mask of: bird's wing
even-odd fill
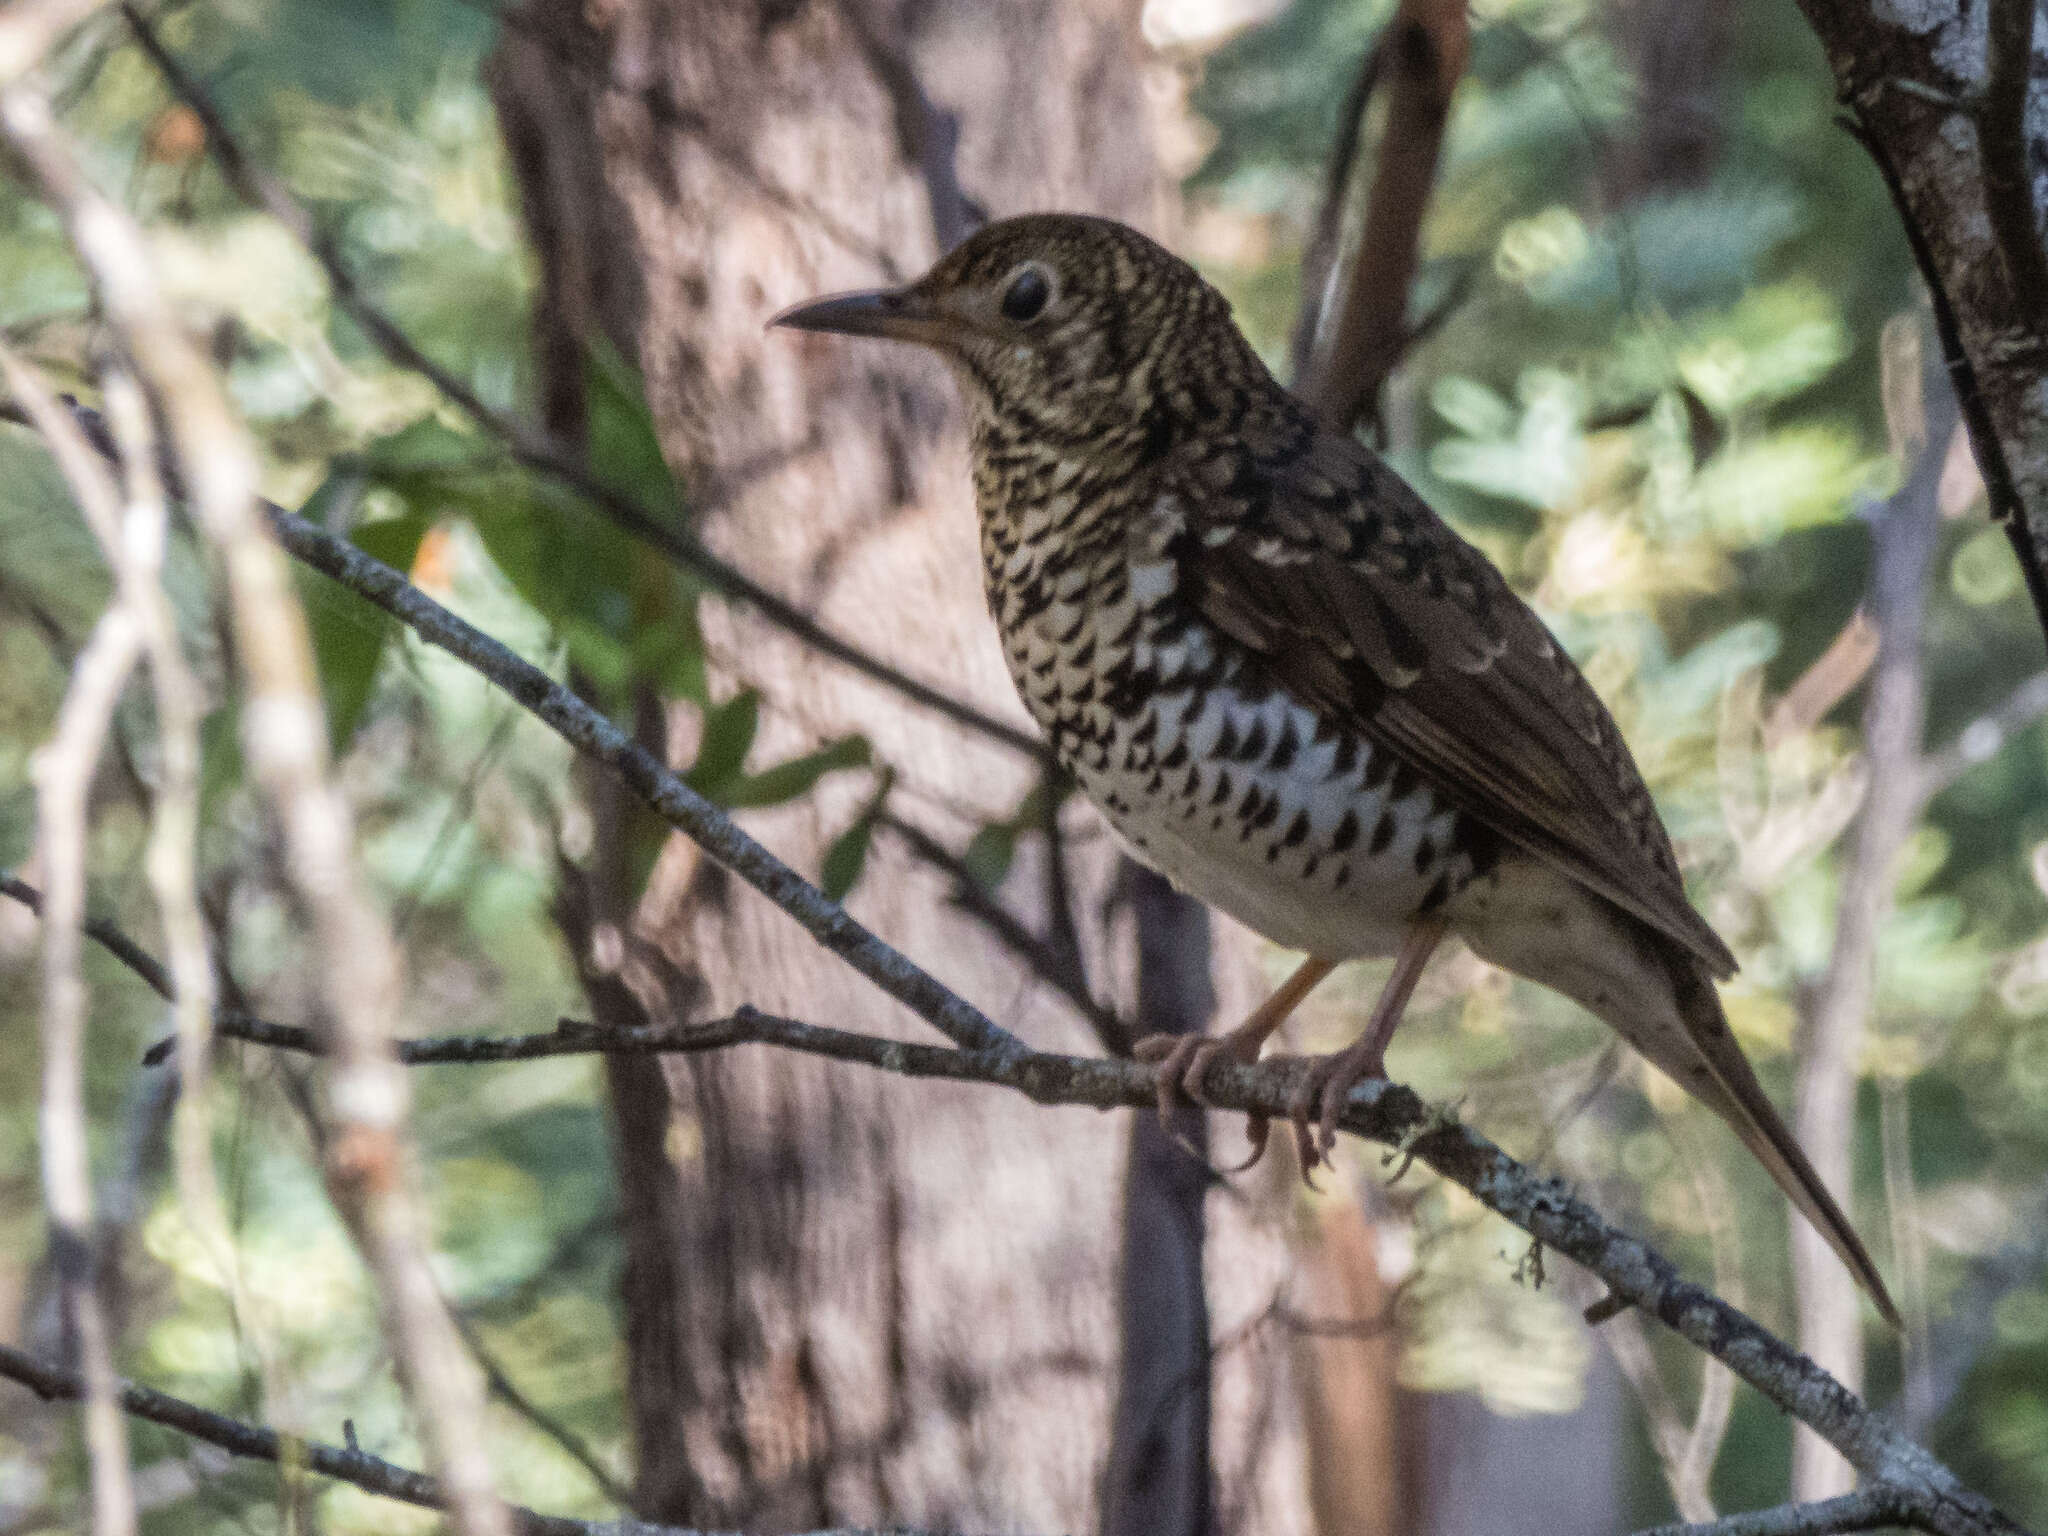
[[[1263,457],[1249,448],[1212,449],[1164,464],[1147,543],[1175,550],[1180,594],[1209,622],[1258,654],[1278,683],[1403,759],[1468,814],[1677,941],[1723,978],[1736,970],[1732,954],[1688,901],[1667,834],[1617,727],[1572,660],[1484,557],[1454,533],[1388,465],[1350,439],[1318,431],[1307,447]]]

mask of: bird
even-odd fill
[[[1226,298],[1169,250],[1119,221],[1045,212],[988,223],[907,286],[830,295],[782,311],[770,327],[916,343],[949,363],[965,399],[984,584],[1011,678],[1061,764],[1142,863],[1304,960],[1267,1000],[1227,1034],[1142,1040],[1137,1054],[1156,1063],[1162,1114],[1181,1093],[1202,1103],[1204,1074],[1218,1057],[1245,1063],[1338,963],[1392,956],[1391,976],[1355,1044],[1312,1061],[1290,1103],[1304,1174],[1328,1153],[1352,1086],[1385,1075],[1385,1051],[1425,965],[1445,937],[1582,1005],[1726,1123],[1832,1248],[1894,1328],[1899,1315],[1864,1244],[1771,1103],[1729,1027],[1714,984],[1735,973],[1735,956],[1689,901],[1670,839],[1616,722],[1569,655],[1495,567],[1368,446],[1326,424],[1274,377],[1236,325]],[[1265,1145],[1264,1123],[1252,1122],[1253,1159]]]

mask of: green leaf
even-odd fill
[[[758,729],[759,694],[749,688],[706,712],[697,759],[685,777],[690,786],[713,800],[723,801],[725,792],[740,779],[743,763]]]
[[[350,591],[302,567],[293,568],[305,609],[330,732],[330,749],[338,756],[345,750],[369,700],[386,643],[396,625],[386,615]],[[414,510],[403,516],[361,525],[351,541],[384,563],[402,571],[410,566],[427,529],[427,519]],[[354,496],[361,487],[361,474],[351,467],[330,476],[305,503],[301,515],[324,524],[328,507],[341,498]]]
[[[730,808],[755,808],[784,803],[808,792],[827,772],[868,766],[871,759],[869,744],[864,737],[852,736],[838,740],[818,750],[775,765],[761,772],[728,781],[717,798]]]
[[[971,839],[962,857],[962,864],[968,876],[984,889],[993,890],[1004,879],[1014,859],[1017,833],[1015,825],[998,823],[984,826]]]
[[[680,517],[683,500],[661,449],[654,420],[646,402],[642,382],[633,367],[601,337],[586,354],[585,375],[588,460],[595,477],[633,500],[650,515]]]
[[[241,782],[243,771],[239,734],[239,705],[231,696],[226,703],[206,716],[200,725],[200,802],[202,826],[211,827],[220,825],[218,813],[225,798]]]
[[[875,828],[894,781],[893,770],[885,767],[879,775],[876,790],[859,815],[828,847],[821,865],[820,886],[826,896],[833,901],[843,901],[862,875]]]

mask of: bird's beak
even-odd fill
[[[769,320],[769,326],[817,332],[877,337],[934,345],[951,328],[936,307],[914,289],[884,289],[832,295],[786,309]]]

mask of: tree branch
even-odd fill
[[[1541,1178],[1478,1134],[1447,1118],[1401,1085],[1381,1081],[1359,1085],[1340,1123],[1344,1129],[1420,1159],[1496,1212],[1604,1281],[1619,1304],[1637,1306],[1724,1364],[1782,1410],[1815,1427],[1862,1471],[1913,1510],[1921,1528],[1954,1536],[2017,1536],[2023,1529],[1957,1481],[1954,1474],[1788,1345],[1704,1288],[1679,1278],[1669,1259],[1613,1228],[1555,1181]],[[1014,1049],[966,1050],[880,1038],[741,1008],[728,1018],[624,1033],[565,1019],[553,1031],[509,1037],[446,1036],[397,1041],[399,1059],[413,1066],[486,1063],[605,1052],[690,1054],[762,1044],[920,1079],[978,1083],[1009,1088],[1042,1104],[1150,1110],[1157,1103],[1154,1072],[1134,1062]],[[1219,1062],[1205,1082],[1216,1108],[1278,1117],[1287,1113],[1304,1064],[1276,1058],[1251,1067]],[[311,1031],[228,1014],[216,1022],[218,1036],[316,1054],[322,1043]],[[1779,1528],[1759,1525],[1756,1536]]]
[[[438,1480],[357,1449],[285,1436],[268,1427],[235,1419],[142,1385],[119,1382],[119,1404],[129,1415],[156,1423],[245,1459],[279,1464],[288,1454],[294,1465],[396,1501],[434,1510],[447,1509],[447,1498]],[[652,1524],[635,1519],[585,1520],[543,1514],[515,1506],[510,1511],[516,1536],[707,1536],[681,1527]],[[0,1378],[12,1379],[45,1400],[77,1400],[84,1390],[77,1374],[48,1364],[18,1349],[0,1343]],[[878,1532],[842,1529],[809,1533],[813,1536],[884,1536]],[[887,1536],[923,1536],[904,1529]]]
[[[1938,1530],[1914,1499],[1895,1486],[1881,1485],[1823,1501],[1790,1504],[1694,1524],[1671,1524],[1639,1532],[1636,1536],[1833,1536],[1837,1533],[1862,1532],[1904,1525],[1923,1530]]]
[[[1987,75],[1976,114],[1983,173],[1985,205],[2013,295],[2037,336],[2048,335],[2048,253],[2044,253],[2029,167],[2026,119],[2039,0],[1989,0],[1987,15]]]
[[[1680,1278],[1667,1258],[1609,1225],[1556,1181],[1540,1177],[1477,1133],[1453,1121],[1402,1085],[1377,1080],[1355,1088],[1340,1123],[1343,1129],[1419,1159],[1544,1244],[1592,1272],[1621,1300],[1656,1318],[1739,1375],[1777,1407],[1814,1427],[1927,1530],[1958,1536],[2013,1536],[2023,1530],[1808,1359],[1705,1288]],[[415,1065],[462,1064],[608,1051],[690,1053],[760,1045],[861,1065],[915,1079],[979,1083],[1011,1089],[1041,1104],[1150,1110],[1157,1104],[1154,1072],[1138,1063],[1033,1051],[964,1050],[870,1036],[743,1008],[725,1019],[622,1034],[564,1020],[554,1032],[510,1037],[437,1037],[400,1042],[401,1059]],[[1286,1113],[1305,1065],[1283,1057],[1248,1067],[1219,1062],[1205,1082],[1215,1108],[1278,1117]],[[311,1032],[222,1020],[220,1034],[293,1049],[317,1049]]]
[[[1353,95],[1354,119],[1345,126],[1347,159],[1354,160],[1358,121],[1376,83],[1387,92],[1386,121],[1367,198],[1352,230],[1350,211],[1322,222],[1336,230],[1335,255],[1319,291],[1337,297],[1317,304],[1296,391],[1322,416],[1347,430],[1374,408],[1380,388],[1408,343],[1408,297],[1453,91],[1465,68],[1470,26],[1461,0],[1404,0],[1363,68]],[[1365,185],[1354,163],[1345,178],[1352,189]]]
[[[500,643],[431,600],[392,569],[296,515],[272,507],[272,524],[284,546],[296,557],[392,615],[426,642],[451,654],[500,687],[580,751],[610,765],[662,817],[799,922],[820,943],[966,1049],[1022,1049],[1016,1039],[849,916],[602,715]]]
[[[693,534],[664,520],[593,473],[581,459],[538,426],[493,408],[456,375],[433,359],[361,289],[334,240],[276,179],[251,161],[209,94],[169,52],[137,6],[121,7],[139,43],[178,99],[198,117],[206,130],[206,143],[223,178],[238,195],[279,223],[308,250],[326,274],[334,302],[352,317],[389,361],[428,380],[440,393],[506,449],[515,462],[570,489],[624,531],[812,648],[968,729],[1035,759],[1050,760],[1050,748],[1036,736],[908,675],[851,644],[711,550]]]

